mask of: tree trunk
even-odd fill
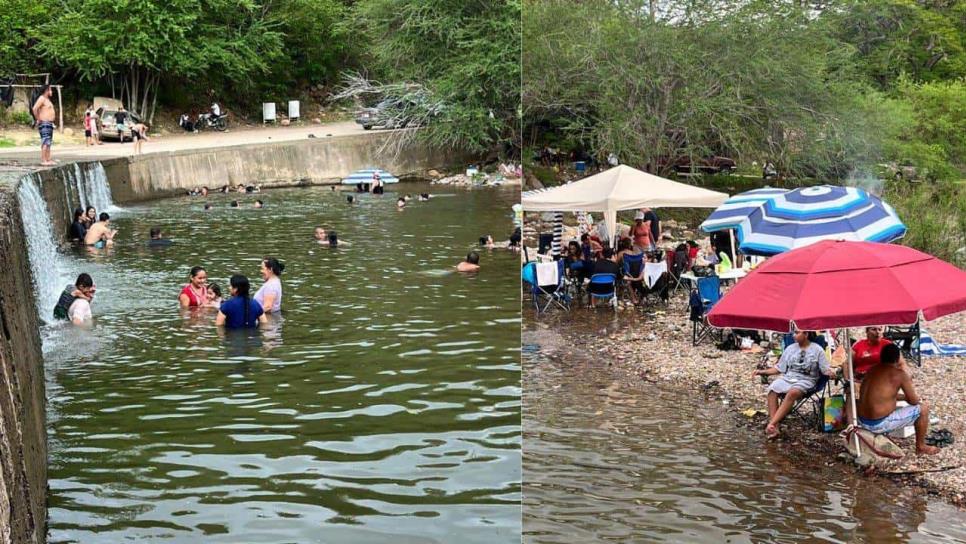
[[[148,124],[153,124],[153,119],[155,114],[157,102],[159,91],[159,83],[160,73],[155,74],[154,87],[154,94],[151,107],[150,114],[148,120]]]

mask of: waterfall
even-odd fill
[[[99,211],[113,211],[117,209],[113,204],[111,190],[107,180],[107,176],[106,171],[100,162],[86,163],[83,168],[85,171],[83,177],[85,184],[85,189],[84,193],[87,199],[87,205],[93,206]],[[81,165],[75,164],[78,169],[81,169]]]
[[[78,206],[86,210],[87,206],[93,206],[98,213],[108,211],[112,212],[120,209],[113,205],[111,190],[107,180],[106,170],[100,162],[92,162],[90,163],[75,163],[69,168],[62,168],[60,174],[65,186],[65,193],[67,200],[67,209],[71,211]]]
[[[29,175],[22,180],[18,189],[18,197],[27,246],[39,316],[43,321],[51,321],[53,308],[64,286],[72,281],[66,276],[66,267],[62,261],[62,257],[58,254],[49,211],[40,189],[40,181],[37,175]]]

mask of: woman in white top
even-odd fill
[[[265,313],[275,313],[279,312],[281,308],[282,292],[282,285],[279,277],[284,269],[284,265],[273,257],[265,257],[261,263],[260,272],[264,282],[252,298],[261,305]]]

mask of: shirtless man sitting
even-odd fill
[[[857,409],[861,427],[877,434],[887,433],[914,423],[915,429],[917,454],[922,455],[938,454],[939,448],[925,444],[928,428],[929,406],[919,398],[908,373],[899,367],[900,349],[893,344],[887,344],[880,351],[880,362],[867,373],[861,387]],[[900,389],[904,394],[908,406],[896,407]]]
[[[113,241],[116,231],[109,228],[110,215],[103,211],[99,217],[99,221],[93,224],[87,231],[84,241],[86,245],[95,247],[99,249],[109,245],[113,245]]]

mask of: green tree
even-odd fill
[[[826,12],[837,38],[856,49],[856,67],[882,90],[890,90],[901,74],[906,74],[915,81],[935,81],[966,76],[966,2],[959,0],[850,0],[834,3],[836,9]]]
[[[356,25],[367,41],[367,53],[360,62],[369,76],[383,81],[415,83],[425,87],[435,99],[444,104],[436,120],[421,132],[423,138],[436,145],[479,151],[515,145],[519,136],[521,7],[518,0],[359,0],[354,7]]]
[[[268,73],[272,60],[278,57],[282,44],[281,36],[266,15],[262,6],[253,0],[169,0],[163,3],[152,0],[68,0],[61,5],[53,18],[35,28],[36,51],[52,62],[77,74],[81,80],[93,80],[107,77],[131,110],[151,120],[156,108],[159,85],[163,78],[177,79],[199,87],[209,81],[244,82],[255,76]]]

